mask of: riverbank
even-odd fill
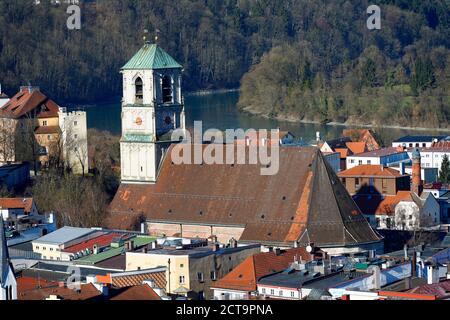
[[[293,116],[287,116],[279,115],[275,117],[272,117],[266,114],[257,111],[250,108],[244,108],[239,110],[254,116],[256,116],[271,120],[274,120],[287,122],[294,123],[313,124],[331,126],[338,126],[356,128],[380,128],[405,130],[418,131],[450,132],[450,128],[438,128],[416,127],[411,127],[395,125],[377,125],[373,124],[353,123],[349,123],[339,122],[333,121],[324,123],[319,121],[298,119]]]

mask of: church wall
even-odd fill
[[[138,77],[142,78],[143,84],[143,104],[148,105],[153,105],[153,95],[154,85],[153,70],[122,70],[123,76],[123,103],[126,105],[131,104],[135,104],[135,82]]]
[[[133,143],[121,142],[121,160],[122,180],[149,182],[155,180],[155,168],[153,164],[155,160],[155,145],[151,143]]]

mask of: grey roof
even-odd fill
[[[321,274],[317,272],[307,271],[309,270],[296,271],[290,272],[286,270],[286,271],[281,272],[262,277],[258,280],[258,284],[278,286],[286,288],[301,288],[304,283],[315,278],[319,277]]]
[[[4,281],[8,274],[10,266],[11,267],[8,249],[7,244],[6,236],[4,227],[4,223],[2,214],[0,214],[0,284],[2,288],[4,284]]]
[[[440,141],[448,137],[446,136],[437,136],[423,135],[419,135],[415,136],[407,135],[409,136],[405,136],[393,142],[397,143],[418,142],[432,142],[436,139]]]
[[[65,227],[59,229],[32,242],[52,244],[59,245],[76,239],[97,231],[95,230],[83,228],[78,228],[65,226]]]

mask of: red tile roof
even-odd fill
[[[112,289],[110,293],[111,297],[110,300],[133,300],[138,301],[157,300],[161,300],[161,298],[151,287],[146,284],[141,284],[143,285],[132,286],[119,291],[116,295]]]
[[[396,154],[405,152],[402,148],[388,147],[386,148],[380,149],[353,155],[356,157],[379,157]]]
[[[0,208],[7,209],[24,209],[25,214],[26,213],[30,213],[32,211],[33,205],[33,198],[0,198]]]
[[[287,269],[296,259],[306,261],[311,261],[311,255],[303,248],[293,248],[295,249],[282,250],[280,255],[278,257],[275,252],[262,253],[251,256],[246,259],[233,270],[224,277],[213,284],[211,287],[250,292],[256,290],[257,278]]]
[[[157,272],[151,271],[147,272],[143,271],[139,271],[135,272],[128,272],[124,274],[109,274],[105,276],[97,276],[97,280],[99,283],[110,284],[115,288],[120,288],[129,287],[133,286],[140,285],[146,280],[154,280],[157,287],[165,289],[167,284],[166,279],[166,272],[164,271]]]
[[[394,215],[396,205],[401,201],[412,201],[411,191],[398,191],[395,196],[363,195],[354,196],[354,200],[360,209],[363,214],[370,215]]]
[[[407,292],[413,293],[420,294],[434,295],[438,298],[450,298],[450,280],[448,280],[435,284],[428,284],[421,286],[415,288]]]
[[[367,147],[365,142],[347,142],[346,145],[349,150],[354,154],[362,153],[367,151]]]
[[[53,101],[40,92],[39,90],[35,89],[30,92],[28,88],[21,88],[23,89],[19,92],[7,103],[0,109],[0,117],[2,117],[18,119],[24,116],[28,113],[33,110],[37,110],[39,114],[45,115],[45,117],[58,117],[59,108],[57,104]]]
[[[97,298],[101,296],[101,292],[97,290],[93,284],[80,284],[80,290],[78,291],[73,290],[66,287],[60,287],[56,284],[55,286],[48,286],[40,288],[34,288],[27,290],[27,288],[29,280],[21,280],[25,278],[19,278],[18,281],[18,300],[45,300],[52,295],[56,296],[62,300],[87,300]],[[25,285],[19,285],[21,281],[25,281]]]
[[[382,167],[378,165],[360,165],[350,169],[342,171],[337,174],[341,177],[397,177],[401,177],[400,172],[392,168]]]
[[[72,253],[76,253],[87,249],[93,250],[93,246],[96,245],[100,248],[108,245],[111,244],[112,240],[116,237],[120,236],[120,234],[114,233],[110,234],[105,234],[95,238],[89,240],[69,247],[65,249],[64,248],[64,252]]]

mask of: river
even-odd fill
[[[203,120],[203,129],[215,128],[220,130],[241,128],[246,129],[252,128],[257,129],[273,129],[278,128],[292,132],[297,138],[306,141],[310,141],[316,138],[316,132],[319,131],[323,139],[330,139],[340,137],[345,126],[304,123],[297,123],[282,121],[268,119],[239,111],[235,106],[239,98],[239,92],[235,91],[231,92],[221,92],[195,95],[195,94],[185,96],[186,123],[188,127],[192,127],[195,120]],[[101,130],[106,130],[118,136],[121,132],[121,118],[120,101],[113,103],[106,103],[88,106],[83,107],[87,112],[88,124],[88,128],[95,128]],[[433,129],[425,130],[412,130],[406,129],[384,128],[382,130],[375,128],[378,133],[386,144],[390,144],[394,140],[405,135],[412,134],[444,134]]]

